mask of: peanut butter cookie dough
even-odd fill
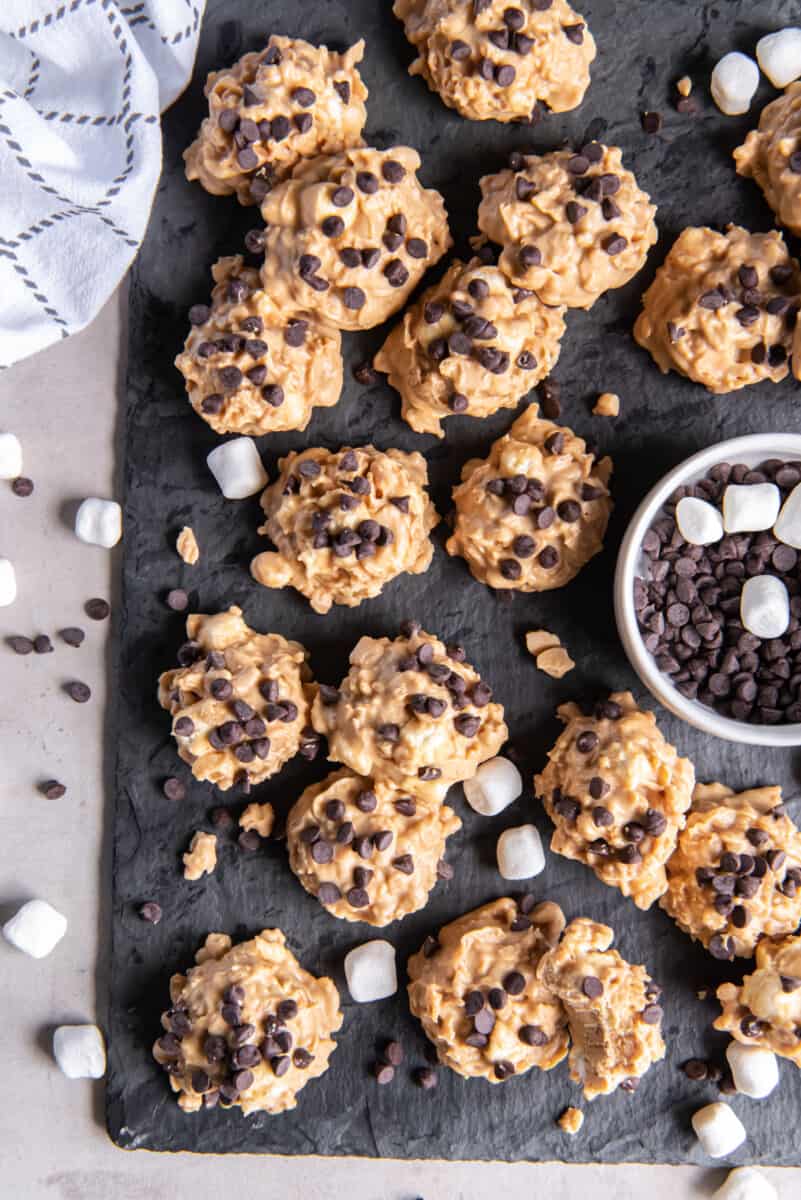
[[[440,519],[427,494],[427,465],[422,455],[391,449],[383,453],[369,446],[331,451],[317,448],[292,453],[279,461],[279,476],[262,494],[261,502],[267,521],[258,531],[271,539],[277,550],[259,553],[250,564],[254,579],[266,587],[292,586],[305,595],[316,612],[327,613],[334,603],[352,607],[380,593],[385,585],[402,573],[421,574],[429,568],[434,549],[428,535]]]
[[[748,134],[744,144],[733,151],[738,174],[754,179],[763,192],[766,200],[776,215],[778,223],[801,236],[801,133],[801,80],[790,84],[781,96],[765,107],[762,111],[757,129]]]
[[[585,918],[570,921],[559,944],[542,957],[537,969],[537,979],[563,1002],[566,1011],[572,1042],[569,1059],[571,1079],[582,1085],[586,1099],[610,1093],[619,1087],[628,1092],[635,1091],[641,1078],[651,1065],[665,1057],[665,1046],[660,1029],[663,1013],[658,1001],[662,989],[651,980],[645,966],[629,964],[616,950],[609,949],[614,938],[613,929]]]
[[[426,270],[440,259],[452,244],[443,199],[437,191],[423,188],[416,176],[421,161],[416,151],[403,145],[387,151],[364,147],[299,163],[290,178],[272,190],[265,200],[261,210],[267,226],[262,277],[264,287],[278,303],[314,311],[322,319],[343,330],[368,329],[384,321],[402,307]]]
[[[256,785],[278,772],[313,733],[308,726],[311,676],[304,647],[277,634],[260,634],[244,622],[240,607],[234,606],[215,615],[190,614],[186,622],[188,640],[178,651],[179,667],[160,675],[158,694],[160,705],[172,713],[172,732],[181,758],[190,765],[196,779],[210,781],[223,791],[238,782]]]
[[[239,1107],[244,1114],[262,1111],[276,1114],[296,1107],[298,1092],[311,1080],[325,1073],[336,1044],[331,1037],[343,1024],[336,987],[329,977],[316,978],[302,968],[287,946],[282,931],[273,928],[233,947],[229,936],[212,932],[196,955],[196,965],[170,979],[170,1007],[160,1018],[166,1032],[154,1043],[153,1056],[165,1069],[179,1105],[186,1113],[218,1106]]]
[[[472,777],[480,764],[495,755],[508,737],[502,706],[492,701],[492,690],[467,661],[462,645],[446,645],[411,622],[405,623],[397,639],[362,637],[350,655],[350,671],[337,689],[321,684],[311,710],[314,728],[328,737],[329,760],[343,763],[359,774],[396,783],[416,794],[442,795],[449,785]]]
[[[641,909],[648,909],[667,889],[665,864],[675,848],[677,835],[684,825],[695,783],[693,766],[664,739],[651,712],[639,710],[631,693],[617,693],[586,713],[575,703],[562,704],[556,712],[566,726],[550,752],[546,769],[534,779],[534,789],[556,827],[551,843],[551,850],[590,866],[603,883],[617,888]]]
[[[510,168],[480,179],[482,198],[478,213],[478,226],[490,240],[502,246],[499,267],[517,286],[533,290],[543,303],[589,309],[605,291],[623,286],[638,273],[658,235],[654,219],[656,207],[639,187],[633,174],[623,166],[621,149],[590,142],[575,153],[569,149],[538,156],[510,155]]]
[[[187,179],[196,180],[212,195],[236,194],[242,205],[259,204],[274,183],[285,178],[302,158],[334,153],[346,147],[361,144],[366,115],[366,90],[356,67],[363,57],[364,41],[359,41],[342,55],[297,39],[272,36],[263,51],[246,53],[231,68],[209,73],[204,90],[209,102],[209,116],[203,120],[197,138],[184,153]]]
[[[790,936],[777,940],[763,938],[756,947],[756,968],[753,973],[744,977],[742,986],[726,982],[717,989],[717,996],[723,1011],[713,1024],[716,1029],[728,1032],[739,1042],[769,1050],[794,1062],[796,1066],[801,1067],[801,936]]]
[[[548,1071],[566,1057],[568,1042],[565,1013],[559,1000],[539,978],[538,967],[544,953],[557,943],[565,922],[562,910],[552,902],[543,902],[526,914],[511,899],[502,898],[468,913],[440,929],[437,939],[429,938],[408,963],[410,1007],[437,1050],[438,1060],[464,1077],[482,1077],[496,1084],[535,1067]]]
[[[499,269],[474,258],[466,265],[456,259],[440,282],[429,289],[404,315],[374,360],[374,367],[389,374],[389,383],[401,394],[403,419],[417,432],[443,436],[442,420],[460,412],[477,417],[486,417],[501,408],[514,407],[520,398],[549,373],[558,359],[564,328],[564,308],[547,308],[532,294],[513,285]]]
[[[596,54],[595,42],[582,17],[564,0],[525,0],[518,6],[502,0],[395,0],[393,13],[404,22],[406,35],[419,54],[409,69],[411,75],[421,75],[433,91],[437,91],[445,104],[471,120],[494,119],[503,122],[537,120],[540,100],[553,112],[564,112],[579,106],[590,83],[589,67]]]
[[[189,312],[191,327],[184,349],[174,362],[184,377],[191,406],[218,433],[234,433],[255,436],[278,431],[306,429],[314,407],[330,407],[338,402],[342,386],[343,371],[339,331],[320,322],[309,312],[293,311],[289,314],[262,289],[258,269],[244,267],[241,255],[220,259],[211,269],[215,282],[210,305],[194,305]]]
[[[440,798],[415,794],[380,779],[365,778],[343,768],[306,789],[292,808],[287,819],[287,840],[291,867],[305,889],[336,917],[382,927],[424,907],[439,878],[448,878],[453,871],[444,861],[446,838],[461,827],[461,820]]]
[[[684,932],[702,943],[715,958],[751,957],[759,940],[765,936],[774,938],[794,932],[801,922],[801,835],[782,807],[780,787],[762,787],[737,794],[720,783],[696,786],[686,825],[678,837],[677,848],[667,864],[668,889],[659,902]]]
[[[768,379],[778,383],[788,375],[801,294],[801,275],[797,261],[791,258],[780,233],[754,234],[739,226],[729,225],[724,235],[706,227],[690,227],[682,231],[643,297],[643,309],[634,326],[634,339],[649,352],[663,374],[672,369],[705,386],[710,392],[722,394]],[[794,355],[794,372],[799,376],[801,357],[801,345]]]
[[[453,533],[445,545],[448,553],[463,556],[475,578],[493,588],[513,588],[527,592],[552,590],[568,584],[601,548],[612,507],[608,486],[613,467],[609,457],[598,461],[586,451],[585,442],[568,429],[538,417],[538,405],[532,404],[512,425],[509,432],[493,444],[487,460],[469,460],[462,469],[462,483],[453,490],[456,513]]]

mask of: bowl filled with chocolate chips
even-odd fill
[[[747,436],[719,443],[691,456],[664,476],[645,497],[634,515],[622,543],[615,575],[615,612],[619,634],[633,668],[658,701],[675,714],[708,734],[751,745],[801,746],[801,435],[779,433]]]

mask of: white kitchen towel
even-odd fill
[[[143,238],[161,168],[160,113],[179,95],[190,79],[205,0],[0,0],[0,367],[11,364],[86,326],[113,292],[132,261]]]

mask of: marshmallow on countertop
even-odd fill
[[[782,89],[801,76],[801,29],[794,27],[788,27],[759,39],[756,48],[756,56],[760,67],[775,88]]]
[[[711,91],[713,99],[720,110],[725,114],[730,116],[744,114],[749,110],[751,102],[759,84],[759,68],[751,58],[739,52],[729,52],[717,63],[711,74]]]
[[[210,452],[206,461],[223,495],[228,499],[242,499],[253,495],[262,490],[269,481],[254,441],[247,437],[240,437],[223,443]]]
[[[741,589],[740,612],[742,624],[749,632],[762,639],[780,638],[786,631],[790,621],[790,611],[789,596],[784,582],[775,576],[767,575],[761,575],[748,578]]]
[[[724,534],[723,521],[719,510],[707,501],[694,497],[682,497],[676,506],[675,517],[679,531],[686,542],[693,545],[709,545],[721,540]]]
[[[712,1158],[725,1157],[732,1153],[746,1140],[747,1134],[744,1126],[731,1108],[723,1102],[715,1102],[704,1107],[696,1112],[691,1119],[693,1129],[705,1153]]]
[[[7,607],[14,603],[17,595],[17,590],[16,573],[13,565],[10,560],[4,558],[0,558],[0,607]]]
[[[773,528],[773,533],[778,540],[796,549],[801,549],[801,484],[798,484],[787,497],[779,513]]]
[[[23,464],[22,448],[18,438],[13,433],[0,432],[0,479],[11,480],[18,478],[22,474]]]
[[[122,510],[117,502],[90,496],[81,503],[75,516],[75,532],[78,538],[85,543],[100,546],[109,550],[120,541],[122,534]]]
[[[723,524],[726,533],[749,532],[761,531],[770,529],[776,521],[781,503],[781,494],[778,487],[772,483],[761,483],[757,484],[731,484],[726,487],[722,500]]]
[[[344,960],[344,970],[349,991],[353,1000],[358,1003],[366,1003],[386,998],[397,992],[397,977],[394,947],[388,941],[381,939],[374,939],[358,946],[349,951]]]
[[[484,816],[494,816],[501,812],[521,795],[523,786],[522,778],[518,769],[511,761],[503,757],[497,757],[486,761],[479,767],[474,777],[464,782],[463,787],[468,804],[478,813]]]
[[[67,931],[67,919],[47,902],[39,899],[33,899],[24,904],[10,920],[5,923],[2,930],[5,939],[18,949],[34,958],[40,959],[49,955]]]
[[[71,1079],[88,1078],[97,1079],[102,1077],[106,1070],[106,1055],[103,1034],[96,1025],[85,1024],[72,1026],[60,1026],[54,1031],[53,1042],[53,1051],[57,1064],[65,1075]]]
[[[545,869],[545,857],[540,834],[534,825],[528,824],[506,830],[499,835],[496,852],[499,872],[504,879],[512,880],[529,879],[540,874]]]
[[[729,1044],[726,1053],[734,1084],[738,1092],[754,1099],[762,1099],[769,1095],[779,1084],[779,1072],[777,1058],[771,1051],[757,1046],[745,1045],[733,1040]]]
[[[711,1200],[779,1200],[776,1190],[767,1178],[758,1169],[751,1167],[740,1167],[731,1171],[722,1185],[714,1194]]]

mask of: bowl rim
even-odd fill
[[[659,669],[644,645],[638,626],[634,607],[633,586],[638,555],[643,537],[664,502],[674,490],[692,476],[705,473],[717,463],[753,455],[801,460],[801,434],[785,433],[762,433],[742,436],[719,442],[693,454],[666,473],[647,493],[636,509],[628,525],[619,549],[614,576],[614,611],[618,632],[628,659],[643,684],[661,704],[675,715],[703,732],[729,741],[761,746],[790,747],[801,745],[801,723],[779,725],[749,724],[719,715],[699,702],[685,698]]]

